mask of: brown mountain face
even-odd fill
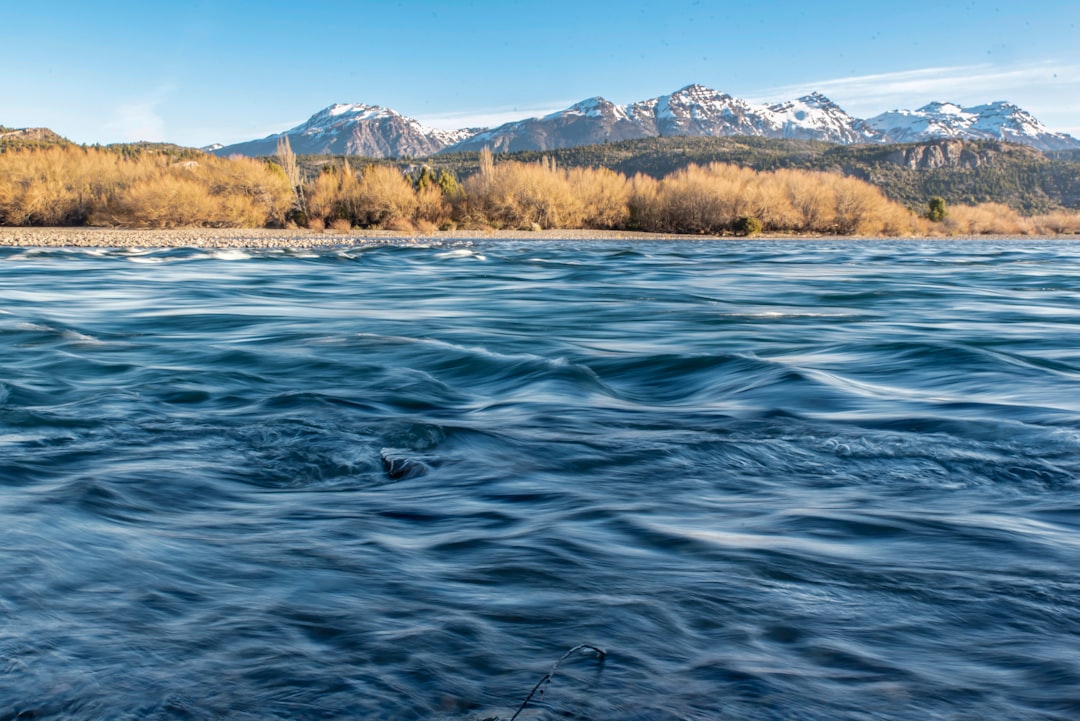
[[[1035,149],[1017,145],[1006,145],[994,142],[975,143],[959,140],[943,140],[934,142],[902,146],[887,156],[888,162],[915,170],[933,170],[943,168],[963,168],[972,169],[987,165],[992,165],[1004,155],[1015,156],[1026,156],[1037,159],[1042,157],[1041,153]]]
[[[305,123],[282,133],[255,140],[217,148],[211,151],[220,156],[240,155],[249,156],[275,155],[278,141],[283,136],[287,137],[294,152],[303,155],[352,155],[378,158],[427,157],[458,141],[471,131],[447,132],[424,127],[416,120],[400,115],[394,111],[376,106],[339,104],[331,106],[315,114]]]
[[[325,155],[352,155],[376,158],[399,157],[423,157],[434,154],[443,148],[444,144],[418,131],[414,123],[401,116],[395,116],[354,123],[330,132],[287,134],[294,152],[300,154]],[[250,156],[275,155],[279,136],[274,136],[223,147],[214,152],[219,155],[226,156],[236,154]]]
[[[497,152],[513,152],[525,150],[548,150],[649,137],[656,134],[644,129],[621,108],[602,98],[596,97],[580,102],[563,111],[539,118],[532,118],[503,125],[491,130],[482,131],[448,148],[453,152],[477,151],[486,146]]]

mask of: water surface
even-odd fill
[[[981,242],[498,242],[467,244],[380,244],[315,252],[0,250],[0,719],[509,719],[537,680],[570,647],[589,642],[608,651],[603,663],[587,650],[570,657],[519,718],[788,720],[1077,719],[1080,705],[1080,242]]]

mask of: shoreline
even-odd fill
[[[382,230],[320,231],[301,229],[249,229],[187,228],[158,230],[72,227],[0,227],[0,247],[182,248],[187,247],[222,249],[329,248],[381,240],[396,242],[446,241],[529,240],[677,240],[681,241],[720,240],[735,242],[750,240],[806,241],[825,240],[924,240],[931,241],[954,240],[1080,240],[1080,235],[1003,235],[867,237],[806,234],[761,233],[752,237],[653,233],[636,231],[583,230],[498,231],[470,230],[439,231],[428,233]]]

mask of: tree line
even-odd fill
[[[425,233],[455,229],[494,230],[587,229],[721,235],[745,235],[760,232],[887,236],[998,233],[1080,233],[1080,215],[1063,211],[1027,217],[1002,204],[956,205],[937,197],[928,207],[914,209],[889,198],[872,183],[840,173],[793,168],[762,171],[720,162],[687,165],[659,178],[642,173],[628,175],[603,167],[562,167],[551,156],[498,162],[489,150],[478,154],[476,171],[462,180],[449,170],[418,164],[405,170],[393,163],[354,163],[347,158],[325,164],[314,177],[306,174],[284,138],[274,159],[222,158],[168,147],[127,149],[66,146],[12,150],[0,154],[0,225],[83,225],[150,228],[191,227],[287,227],[342,230],[369,228]]]
[[[169,148],[109,148],[57,145],[8,150],[0,155],[0,225],[25,226],[94,226],[148,228],[194,227],[258,227],[282,225],[293,202],[293,192],[281,167],[252,159],[226,159]]]
[[[887,197],[921,212],[930,197],[941,196],[951,205],[1006,204],[1025,215],[1036,215],[1062,209],[1080,210],[1080,150],[1045,153],[1023,146],[988,140],[948,140],[896,145],[839,145],[817,141],[736,136],[718,137],[677,136],[632,140],[543,151],[522,151],[500,156],[505,160],[535,162],[546,155],[564,167],[606,167],[630,177],[640,173],[660,179],[692,164],[702,166],[718,162],[761,170],[800,169],[842,173],[865,180],[881,188]],[[477,153],[455,153],[435,156],[426,160],[435,167],[452,171],[463,178],[477,171]],[[915,163],[911,159],[948,145],[957,157],[937,167]]]

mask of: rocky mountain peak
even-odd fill
[[[565,110],[550,114],[546,117],[556,116],[562,114],[577,114],[595,117],[601,117],[607,115],[616,115],[625,114],[620,107],[600,96],[595,96],[578,102],[571,106]]]
[[[954,103],[934,101],[918,109],[915,113],[930,115],[963,115],[965,111],[962,107]],[[912,112],[910,111],[893,111],[896,112]]]
[[[996,101],[984,105],[965,107],[950,102],[932,102],[916,110],[895,110],[880,114],[866,121],[869,126],[881,133],[887,142],[922,142],[945,138],[1006,141],[1030,146],[1040,150],[1061,150],[1080,147],[1080,141],[1067,135],[1052,132],[1030,114],[1012,103]]]
[[[800,97],[798,101],[808,106],[829,110],[840,110],[840,107],[829,98],[820,92],[814,92]]]

